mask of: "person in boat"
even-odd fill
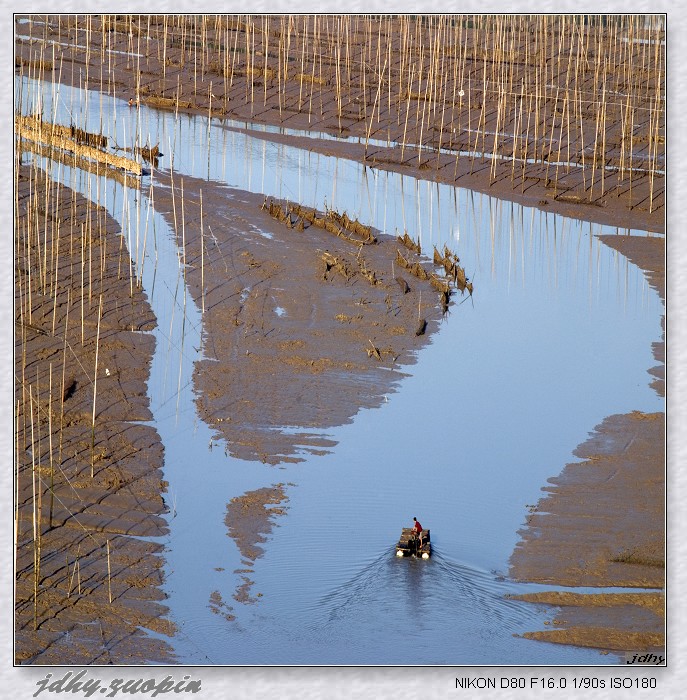
[[[423,542],[423,538],[422,533],[423,529],[420,523],[415,516],[413,518],[414,522],[413,529],[415,535],[419,540],[419,547],[422,548]]]

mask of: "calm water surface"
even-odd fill
[[[149,387],[155,422],[164,442],[170,534],[166,542],[167,603],[180,632],[172,641],[181,662],[191,664],[572,664],[618,663],[613,655],[520,639],[514,635],[543,627],[551,612],[506,598],[508,594],[546,589],[507,580],[508,560],[531,504],[541,498],[541,488],[571,460],[573,450],[604,417],[618,412],[663,410],[663,403],[650,388],[651,343],[661,338],[662,303],[638,269],[594,238],[596,233],[627,233],[530,209],[471,192],[388,173],[235,133],[206,118],[130,109],[123,100],[67,87],[16,81],[16,97],[25,113],[41,104],[45,117],[107,134],[121,148],[139,141],[161,144],[163,171],[172,165],[175,172],[320,207],[332,206],[390,233],[406,229],[431,254],[431,245],[447,245],[459,255],[475,285],[474,299],[455,304],[415,366],[380,409],[361,411],[352,423],[325,433],[339,444],[326,456],[303,455],[304,462],[276,467],[226,457],[222,444],[209,448],[211,432],[195,413],[191,376],[194,361],[202,355],[201,316],[183,285],[173,233],[151,204],[149,176],[138,191],[58,164],[43,162],[53,176],[104,204],[120,224],[158,320],[157,344]],[[287,483],[288,511],[280,517],[250,575],[258,603],[245,605],[233,599],[244,563],[224,524],[226,505],[234,496],[277,483]],[[432,532],[434,555],[430,561],[396,560],[393,545],[415,514]],[[218,593],[236,619],[230,621],[210,609],[211,594]]]

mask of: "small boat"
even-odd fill
[[[421,539],[417,535],[414,528],[403,528],[402,533],[396,548],[396,556],[400,557],[407,556],[413,556],[428,559],[431,555],[430,529],[422,530]]]

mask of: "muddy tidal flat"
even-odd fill
[[[331,232],[287,211],[288,204],[247,192],[232,191],[183,177],[187,234],[184,242],[189,273],[187,279],[195,302],[204,308],[205,359],[196,364],[194,377],[199,414],[226,440],[229,451],[239,457],[273,463],[298,461],[300,449],[324,455],[335,443],[319,435],[282,430],[285,425],[305,425],[320,430],[347,423],[361,410],[380,406],[386,395],[393,392],[419,351],[428,343],[442,317],[440,288],[448,305],[452,293],[462,297],[451,280],[437,276],[428,260],[393,237],[370,229],[368,241],[337,226]],[[171,225],[174,219],[172,187],[179,198],[183,181],[160,178],[156,205]],[[204,210],[202,226],[214,236],[208,246],[199,226],[201,197]],[[201,245],[206,249],[201,269]]]
[[[659,17],[334,16],[16,15],[15,24],[14,310],[15,314],[15,664],[396,664],[410,653],[417,629],[427,641],[418,664],[610,664],[626,651],[665,650],[665,550],[665,29]],[[432,528],[433,556],[429,562],[395,560],[393,544],[414,514]]]
[[[16,597],[16,662],[40,664],[129,664],[173,660],[171,646],[146,636],[145,628],[169,636],[174,626],[165,617],[164,597],[159,588],[163,578],[160,537],[166,532],[163,471],[164,450],[156,430],[145,422],[151,418],[145,387],[155,341],[150,332],[156,321],[143,293],[120,273],[128,268],[128,252],[117,244],[121,230],[106,212],[75,192],[57,184],[28,167],[20,167],[17,186],[16,329],[17,424]],[[85,248],[98,274],[84,277],[81,259]],[[51,250],[49,259],[40,260],[42,245]]]

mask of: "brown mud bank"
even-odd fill
[[[288,506],[284,505],[289,500],[286,494],[286,486],[295,486],[295,484],[278,483],[268,487],[264,487],[232,498],[226,508],[225,522],[228,536],[233,539],[242,556],[241,564],[243,568],[235,569],[233,573],[240,575],[241,582],[237,587],[233,597],[236,602],[247,604],[254,604],[262,597],[262,593],[252,594],[252,587],[255,582],[248,576],[254,572],[254,562],[265,554],[261,544],[266,542],[268,537],[276,523],[276,518],[286,513]],[[210,596],[209,607],[214,614],[220,615],[230,622],[234,620],[233,607],[223,599],[220,591],[213,591]],[[219,566],[216,570],[223,571],[224,567]]]
[[[664,586],[664,469],[663,456],[664,415],[660,413],[647,414],[637,412],[627,415],[611,416],[598,426],[590,439],[574,451],[583,461],[567,465],[560,476],[549,480],[548,494],[530,515],[524,537],[512,556],[513,570],[519,579],[573,586],[621,586],[659,588]]]
[[[171,646],[144,631],[172,635],[162,592],[162,545],[146,539],[165,536],[162,470],[163,448],[155,428],[143,422],[152,420],[146,388],[154,345],[155,318],[145,296],[130,276],[130,259],[117,223],[99,206],[50,179],[33,166],[18,166],[16,186],[15,251],[16,570],[15,607],[15,663],[52,664],[127,664],[173,661]]]
[[[651,593],[580,594],[565,592],[549,592],[511,596],[512,598],[549,606],[558,610],[554,618],[544,623],[556,629],[524,633],[523,637],[536,640],[596,648],[617,652],[628,651],[649,651],[662,650],[664,645],[663,625],[659,622],[665,618],[665,600],[662,593]]]
[[[271,16],[29,15],[16,17],[16,73],[104,91],[154,107],[359,139],[360,144],[329,141],[297,142],[303,147],[353,158],[371,165],[482,191],[575,218],[642,230],[664,232],[665,196],[665,31],[660,18],[636,15],[616,16],[419,15],[407,16]]]
[[[285,504],[289,500],[283,483],[277,483],[270,487],[261,488],[231,499],[228,505],[225,520],[228,536],[234,540],[242,556],[242,564],[245,568],[235,570],[234,574],[241,574],[242,583],[237,587],[234,597],[237,602],[246,603],[256,603],[263,593],[250,594],[254,583],[247,575],[252,573],[255,560],[263,556],[264,550],[260,545],[266,541],[276,523],[275,518],[285,514],[288,508]],[[288,486],[295,486],[291,482]]]
[[[403,368],[415,362],[417,354],[437,330],[451,289],[455,299],[468,300],[467,288],[462,296],[441,268],[397,239],[352,222],[349,231],[336,221],[345,221],[344,214],[313,212],[265,199],[259,195],[189,178],[156,173],[155,204],[175,232],[181,247],[186,281],[198,306],[203,310],[203,357],[193,369],[199,414],[227,443],[227,451],[236,457],[273,464],[302,461],[304,454],[326,454],[335,444],[325,430],[350,422],[361,409],[379,406],[404,377]],[[453,269],[461,287],[463,270],[456,263]]]
[[[648,237],[602,235],[598,237],[608,246],[618,251],[643,271],[649,283],[659,294],[665,305],[666,271],[666,244],[664,238]],[[652,344],[654,357],[660,364],[648,371],[655,378],[651,385],[660,396],[665,396],[665,314],[661,321],[663,330],[662,339]]]
[[[611,416],[597,426],[589,439],[574,451],[582,462],[567,465],[560,476],[548,480],[552,484],[543,489],[548,494],[531,508],[522,536],[511,558],[511,577],[520,580],[567,586],[665,588],[665,414],[635,412]],[[663,593],[573,595],[553,591],[519,598],[560,608],[553,622],[557,629],[525,633],[527,638],[620,651],[635,651],[664,647],[665,605]],[[643,269],[649,282],[665,302],[665,243],[663,238],[643,238],[628,236],[600,236],[604,243],[618,250]],[[660,396],[664,396],[664,341],[654,344],[654,355],[662,364],[648,371],[657,378],[651,384]]]

